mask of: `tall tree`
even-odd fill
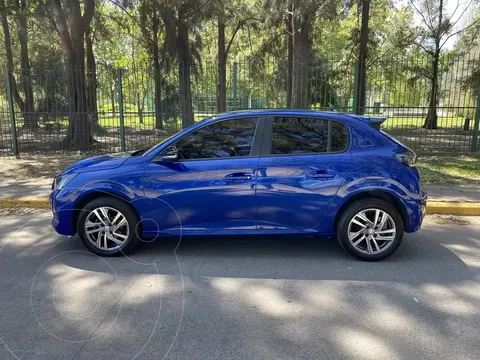
[[[37,126],[36,115],[34,111],[34,103],[32,83],[31,65],[30,64],[28,47],[27,18],[27,13],[28,9],[27,0],[18,0],[18,8],[17,12],[18,24],[18,37],[20,45],[20,68],[21,80],[24,96],[24,111],[23,109],[24,126],[30,129],[35,129]]]
[[[224,0],[218,0],[218,6],[217,33],[218,54],[217,83],[217,112],[221,113],[226,111],[227,105],[227,97],[226,90],[227,92],[226,77],[226,62],[227,54],[225,42],[225,29],[226,25],[225,2]]]
[[[158,0],[141,0],[138,10],[140,19],[139,23],[145,42],[148,51],[152,57],[154,76],[155,100],[155,107],[156,129],[163,129],[164,127],[162,115],[162,92],[161,69],[161,61],[159,35],[161,28],[161,20],[162,2]]]
[[[311,32],[315,16],[315,8],[320,1],[314,2],[306,1],[308,2],[293,1],[292,11],[293,23],[292,21],[293,45],[292,70],[292,104],[294,108],[307,108],[309,104],[308,101],[308,69],[310,60],[311,44]]]
[[[291,109],[292,103],[292,87],[293,65],[293,53],[294,49],[293,44],[294,44],[293,39],[293,4],[290,2],[288,5],[288,9],[286,19],[287,44],[287,92],[286,107]]]
[[[7,69],[9,76],[9,81],[12,87],[14,99],[18,107],[23,111],[24,107],[24,103],[19,93],[15,78],[13,75],[14,65],[12,47],[12,43],[9,24],[7,15],[8,13],[8,9],[5,4],[5,0],[0,0],[1,17],[6,57]]]
[[[211,15],[211,4],[209,0],[205,0],[199,3],[197,0],[164,0],[162,12],[162,17],[165,28],[165,51],[177,58],[178,74],[179,98],[180,111],[182,118],[182,125],[184,128],[190,126],[194,121],[191,87],[191,75],[193,70],[200,65],[200,57],[201,39],[199,31],[199,24]]]
[[[293,107],[298,108],[305,108],[309,107],[308,91],[309,81],[309,66],[312,59],[312,34],[315,21],[319,18],[331,17],[336,11],[338,1],[334,0],[267,0],[267,8],[270,12],[274,11],[283,14],[288,14],[292,19],[286,18],[289,23],[286,34],[290,33],[292,37],[292,67],[291,90],[287,90],[287,95],[291,91],[291,102]]]
[[[356,113],[359,114],[364,114],[365,110],[366,100],[366,74],[368,55],[369,31],[370,4],[370,0],[360,0],[359,4],[361,8],[361,23],[359,43],[358,52],[358,60],[359,62],[357,90],[358,98]]]
[[[87,116],[88,110],[86,92],[85,67],[85,36],[93,17],[95,10],[95,0],[84,0],[81,5],[81,0],[69,0],[62,6],[61,0],[48,0],[50,5],[56,30],[61,42],[68,79],[67,85],[68,91],[68,103],[69,125],[68,134],[65,140],[67,144],[79,149],[88,148],[93,141],[91,134],[91,127]]]
[[[12,87],[12,93],[15,101],[22,114],[24,122],[24,127],[34,130],[37,126],[36,116],[34,110],[34,105],[31,70],[28,48],[27,21],[27,13],[28,9],[26,0],[14,0],[6,6],[5,0],[0,0],[0,8],[5,50],[7,61],[7,67],[10,83]],[[7,15],[14,15],[15,22],[17,26],[18,40],[20,47],[20,81],[24,96],[24,98],[21,97],[14,73],[15,67],[12,47],[12,43],[9,24]]]
[[[428,110],[423,127],[431,129],[435,129],[438,127],[437,122],[438,118],[437,109],[439,101],[439,86],[440,60],[442,51],[450,38],[461,33],[467,29],[478,24],[479,18],[464,27],[458,28],[458,24],[465,12],[474,1],[472,0],[465,6],[463,11],[458,11],[460,4],[458,0],[455,10],[449,15],[446,10],[446,0],[409,0],[412,6],[422,20],[421,25],[418,30],[417,46],[427,54],[430,59],[430,67],[426,73],[430,84]]]
[[[253,16],[253,10],[246,1],[224,0],[217,0],[216,14],[217,18],[217,45],[218,49],[217,62],[217,112],[225,112],[227,109],[227,93],[226,74],[227,60],[232,46],[239,31],[250,22],[259,20]],[[227,42],[226,29],[230,30],[230,36]]]
[[[86,89],[87,107],[89,115],[89,120],[90,120],[98,124],[97,99],[97,76],[96,63],[93,48],[94,35],[90,25],[85,32],[86,56],[86,79],[87,77],[86,85]]]

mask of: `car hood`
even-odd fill
[[[131,157],[131,153],[124,152],[120,153],[116,153],[88,158],[74,163],[65,169],[61,174],[66,174],[83,172],[92,171],[107,170],[112,169],[119,167],[124,163]]]

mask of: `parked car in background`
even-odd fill
[[[405,232],[414,232],[420,229],[425,212],[426,196],[421,190],[419,173],[415,166],[416,154],[378,128],[384,119],[349,114],[296,110],[264,110],[228,113],[201,121],[148,150],[90,158],[73,164],[55,178],[51,192],[52,225],[59,234],[78,235],[89,251],[106,256],[132,251],[141,238],[149,239],[169,235],[281,234],[335,236],[346,252],[361,260],[380,260],[392,254],[399,246]]]

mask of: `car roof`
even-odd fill
[[[204,124],[207,122],[211,122],[222,119],[234,118],[244,116],[255,116],[284,115],[308,117],[322,117],[334,119],[346,119],[361,120],[368,123],[369,118],[349,113],[343,113],[332,111],[322,111],[306,109],[254,109],[250,110],[241,110],[215,115],[200,122]]]

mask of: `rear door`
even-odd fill
[[[256,190],[257,218],[259,230],[311,230],[322,231],[321,220],[344,180],[350,167],[352,157],[349,151],[350,138],[347,125],[340,121],[317,117],[303,117],[273,116],[266,119],[264,140],[258,165]]]

